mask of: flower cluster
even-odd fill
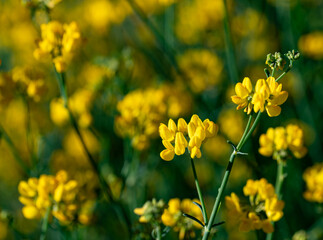
[[[202,0],[197,0],[193,1],[179,1],[180,6],[178,9],[178,18],[175,25],[175,32],[179,40],[187,44],[192,44],[196,43],[203,37],[211,30],[214,30],[221,22],[224,16],[224,6],[222,1]],[[211,41],[209,37],[208,41]]]
[[[67,224],[73,221],[77,220],[82,223],[88,223],[89,215],[88,217],[89,211],[85,211],[85,208],[89,208],[88,203],[82,204],[79,200],[78,196],[80,190],[77,181],[69,179],[66,171],[61,170],[55,176],[49,175],[42,175],[38,178],[29,178],[28,181],[21,181],[18,186],[18,189],[20,194],[19,201],[25,205],[22,209],[23,215],[28,219],[38,219],[44,217],[48,211],[56,218],[60,221],[61,224]]]
[[[238,105],[237,110],[244,108],[244,111],[250,114],[254,109],[254,112],[262,111],[266,110],[267,114],[271,117],[278,116],[281,112],[281,108],[279,105],[283,104],[287,100],[288,94],[286,91],[282,91],[282,84],[278,84],[273,77],[266,78],[268,80],[260,79],[256,82],[255,91],[250,80],[247,76],[242,83],[237,83],[235,87],[235,93],[237,94],[231,97],[233,102]]]
[[[304,134],[302,129],[298,126],[293,124],[289,124],[286,128],[282,127],[273,128],[269,128],[266,133],[261,135],[259,139],[260,146],[259,153],[264,156],[268,157],[272,156],[276,160],[282,160],[287,158],[291,154],[297,158],[301,158],[307,153],[307,149],[304,145]]]
[[[309,201],[321,203],[323,203],[323,163],[318,163],[313,166],[306,169],[303,175],[303,179],[305,180],[306,184],[306,190],[304,193],[304,198]]]
[[[160,124],[159,129],[159,133],[162,139],[162,143],[166,149],[161,152],[160,155],[163,160],[169,161],[173,159],[175,155],[183,155],[187,147],[190,154],[191,158],[201,158],[201,153],[200,148],[203,141],[216,135],[218,130],[218,126],[212,121],[206,119],[202,122],[200,118],[195,114],[191,118],[190,122],[187,124],[185,120],[182,118],[179,119],[177,124],[170,118],[168,122],[168,126],[162,123]],[[189,142],[185,137],[186,134],[188,134]]]
[[[115,118],[115,129],[118,134],[123,137],[130,137],[132,140],[132,146],[140,151],[148,148],[151,140],[159,135],[157,135],[159,123],[170,116],[177,118],[180,115],[185,115],[189,111],[191,99],[185,93],[178,89],[170,89],[167,85],[160,88],[149,88],[145,90],[136,90],[126,95],[123,100],[118,103],[117,108],[121,115]]]
[[[56,21],[52,21],[48,23],[41,25],[41,35],[42,39],[38,43],[38,48],[34,52],[34,56],[37,60],[48,56],[52,57],[55,67],[58,72],[65,72],[67,64],[71,58],[74,51],[79,42],[80,42],[81,36],[76,22],[72,22],[69,24],[62,24]]]
[[[232,223],[239,223],[239,230],[246,232],[253,230],[258,230],[262,229],[265,233],[270,233],[274,231],[274,228],[271,222],[275,222],[280,220],[283,215],[284,202],[282,200],[278,200],[275,190],[272,184],[268,183],[266,179],[262,178],[262,179],[253,181],[249,179],[243,189],[244,195],[249,197],[250,205],[242,205],[239,198],[235,193],[231,193],[231,196],[226,196],[225,200],[228,211],[229,219]]]
[[[194,92],[199,93],[217,84],[221,81],[221,77],[223,66],[223,64],[219,58],[215,54],[210,51],[206,50],[189,50],[183,54],[178,57],[179,66],[183,72],[185,76],[189,82],[190,89]]]
[[[169,199],[168,205],[168,209],[167,207],[161,217],[162,221],[164,225],[172,227],[175,231],[179,232],[179,239],[183,239],[187,236],[195,237],[194,228],[201,228],[201,225],[194,221],[184,216],[183,217],[183,213],[190,215],[196,218],[202,222],[203,218],[202,213],[198,206],[196,206],[192,201],[199,202],[198,200],[194,199],[193,201],[189,199],[184,199],[181,201],[179,198]]]

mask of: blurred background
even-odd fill
[[[83,147],[70,122],[61,101],[53,66],[50,60],[37,61],[33,56],[41,37],[41,25],[50,19],[64,23],[76,22],[81,34],[80,44],[66,70],[66,83],[72,112],[75,116],[89,150],[97,162],[116,199],[122,203],[134,229],[134,239],[149,239],[151,228],[138,222],[139,217],[132,211],[152,198],[162,199],[167,203],[170,198],[198,198],[188,156],[180,156],[169,162],[163,161],[159,155],[163,148],[158,132],[159,124],[182,117],[188,121],[193,114],[198,114],[202,120],[208,118],[220,126],[218,135],[205,143],[202,148],[202,158],[195,161],[200,184],[210,214],[232,147],[225,142],[229,139],[237,145],[245,127],[248,117],[242,110],[236,111],[231,99],[234,94],[234,85],[249,76],[253,83],[266,76],[264,72],[266,55],[278,51],[284,53],[292,49],[299,50],[301,57],[282,81],[284,90],[288,91],[289,97],[278,117],[263,116],[251,140],[242,149],[250,155],[236,159],[225,195],[235,192],[240,196],[247,179],[266,178],[270,183],[275,184],[277,163],[273,159],[261,156],[258,152],[260,135],[270,127],[285,126],[290,123],[296,123],[303,129],[308,153],[303,159],[288,159],[287,176],[283,188],[285,205],[284,216],[276,225],[274,239],[291,239],[295,233],[304,230],[309,237],[296,239],[323,239],[323,209],[321,203],[308,202],[303,197],[305,185],[302,175],[306,168],[322,161],[323,107],[323,63],[323,2],[319,0],[263,0],[259,1],[169,0],[82,0],[43,1],[53,4],[48,8],[33,7],[32,2],[38,1],[0,0],[0,207],[3,218],[0,222],[0,239],[38,239],[40,231],[40,220],[28,220],[21,213],[22,205],[19,201],[18,182],[33,177],[38,177],[42,174],[55,174],[60,170],[66,170],[71,178],[80,181],[91,204],[91,218],[84,224],[61,225],[54,218],[48,230],[48,239],[125,239],[129,237],[126,224],[119,219],[113,203],[106,203],[101,196],[99,185]],[[217,228],[217,239],[256,239],[256,232],[240,233],[235,226],[224,224]],[[217,221],[227,221],[224,203]],[[170,231],[164,239],[178,239],[178,232]],[[26,86],[22,83],[27,79],[35,84]],[[261,232],[258,239],[265,239]]]

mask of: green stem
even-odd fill
[[[232,167],[234,163],[234,160],[238,153],[245,143],[250,137],[252,133],[255,129],[258,123],[260,118],[261,112],[259,112],[252,126],[246,135],[246,130],[239,143],[237,149],[233,151],[230,157],[221,185],[219,189],[218,188],[218,192],[215,203],[213,207],[209,222],[205,228],[204,236],[203,236],[202,240],[207,240],[211,231],[212,226],[214,223],[215,218],[221,203],[221,201],[224,191],[230,175]],[[250,125],[251,120],[249,116],[249,120],[247,126]]]
[[[132,234],[131,226],[131,222],[128,216],[126,211],[121,203],[117,202],[114,198],[110,187],[104,178],[101,173],[101,170],[91,154],[88,149],[83,138],[77,123],[68,105],[68,96],[65,83],[65,74],[63,73],[59,73],[57,72],[55,67],[54,67],[57,78],[56,78],[58,83],[62,99],[63,99],[64,105],[64,106],[68,112],[69,113],[70,121],[78,136],[87,155],[90,163],[93,169],[97,175],[100,183],[101,188],[103,191],[103,193],[111,203],[114,203],[120,210],[122,216],[127,225],[129,233],[130,238]]]
[[[235,56],[234,51],[232,40],[230,29],[229,19],[228,12],[227,4],[226,0],[223,0],[224,6],[224,11],[225,15],[224,16],[224,23],[223,21],[224,27],[225,39],[226,55],[228,63],[230,78],[232,82],[233,83],[234,83],[238,82],[239,78],[238,74],[237,65],[235,60]]]
[[[157,234],[156,238],[157,240],[161,240],[162,239],[161,228],[159,224],[156,228],[156,236]]]
[[[240,141],[238,145],[237,144],[237,149],[240,150],[242,142],[243,142],[247,134],[251,124],[252,119],[252,115],[250,115],[245,129]]]
[[[277,161],[277,171],[275,187],[275,191],[279,200],[283,199],[282,198],[282,187],[285,177],[286,179],[285,171],[285,167],[286,165],[284,161],[279,158]],[[268,233],[266,237],[266,240],[272,240],[273,236],[273,233]],[[275,224],[273,223],[272,223],[273,225]]]
[[[194,161],[191,157],[191,164],[192,168],[195,181],[196,188],[198,193],[199,199],[201,203],[202,208],[202,212],[204,221],[204,224],[207,224],[208,218],[207,220],[207,215],[205,205],[202,194],[199,184],[197,176],[195,167],[194,162]]]
[[[46,211],[45,215],[43,219],[41,227],[41,231],[40,240],[44,240],[46,239],[46,235],[48,227],[48,223],[49,217],[51,210],[51,206],[49,206]]]
[[[287,66],[289,67],[276,79],[276,83],[277,82],[283,77],[291,70],[291,66]]]
[[[7,143],[16,161],[20,166],[23,170],[26,175],[29,175],[29,169],[25,162],[23,160],[20,156],[20,155],[13,142],[5,130],[0,123],[0,137],[3,137],[4,139]]]
[[[272,70],[271,76],[273,77],[275,72],[275,66]]]
[[[34,142],[31,132],[32,134],[31,125],[31,111],[28,99],[26,99],[26,96],[22,96],[22,99],[25,104],[27,111],[26,129],[26,133],[27,145],[30,155],[32,163],[32,170],[37,164],[37,157],[34,151]]]
[[[260,111],[259,111],[256,117],[252,126],[248,132],[245,138],[243,139],[241,139],[240,142],[237,147],[237,150],[240,151],[242,147],[249,138],[255,129],[260,119],[261,113]],[[242,140],[242,143],[241,141]]]
[[[278,163],[277,170],[277,174],[276,179],[275,190],[279,200],[283,199],[282,198],[282,186],[285,179],[286,178],[285,171],[286,164],[285,164],[284,160],[278,160],[277,165]]]

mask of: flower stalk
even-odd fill
[[[195,167],[194,162],[194,161],[191,157],[191,164],[192,168],[195,181],[196,188],[198,193],[199,199],[201,203],[202,212],[204,221],[205,226],[206,225],[208,221],[207,216],[206,209],[202,194],[199,184],[197,176]]]
[[[236,156],[243,153],[240,152],[240,151],[242,147],[243,147],[245,143],[250,137],[252,133],[255,129],[258,124],[259,120],[260,120],[261,112],[259,112],[256,117],[251,127],[248,132],[248,129],[251,124],[252,115],[250,115],[248,122],[245,129],[244,133],[239,142],[236,148],[234,146],[234,149],[230,157],[224,176],[218,192],[214,206],[208,223],[205,227],[204,235],[203,236],[202,240],[207,240],[210,234],[213,225],[215,220],[216,215],[219,209],[225,188],[227,184],[234,162]]]

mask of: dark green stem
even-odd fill
[[[26,175],[29,175],[29,169],[25,162],[23,160],[20,156],[20,155],[13,142],[5,130],[0,123],[0,137],[4,139],[7,143],[16,161],[20,166]]]
[[[89,151],[86,145],[79,128],[77,122],[74,117],[68,105],[68,96],[65,83],[65,74],[63,73],[58,73],[54,67],[57,78],[56,78],[58,83],[62,99],[63,99],[64,105],[69,114],[70,121],[78,136],[87,155],[90,163],[93,169],[97,175],[100,183],[101,188],[103,191],[103,193],[111,203],[114,203],[120,210],[122,216],[127,225],[130,237],[132,235],[131,222],[128,216],[126,211],[121,203],[117,202],[114,198],[110,187],[104,178],[101,173],[101,170],[93,157]]]
[[[235,158],[240,150],[244,145],[245,143],[250,137],[252,133],[255,129],[258,123],[260,118],[261,112],[259,112],[251,128],[250,129],[246,135],[246,130],[239,142],[236,150],[235,148],[231,155],[224,175],[220,188],[219,187],[218,192],[215,203],[213,207],[211,215],[208,223],[206,227],[205,228],[204,236],[203,236],[202,240],[207,240],[211,231],[212,226],[214,223],[216,215],[219,209],[224,191],[230,175],[234,161]],[[251,119],[249,116],[249,120],[246,129],[247,129],[248,124],[250,127],[250,123]]]
[[[207,216],[205,205],[202,194],[199,184],[197,176],[195,166],[194,161],[191,157],[191,164],[192,168],[195,181],[196,188],[198,193],[199,199],[201,203],[202,208],[202,212],[204,221],[204,224],[207,224],[208,221]]]
[[[158,30],[154,25],[148,18],[144,12],[142,10],[136,3],[136,2],[132,0],[128,0],[129,3],[132,8],[137,15],[142,21],[150,30],[153,34],[154,35],[157,42],[162,51],[178,73],[180,73],[177,62],[174,56],[174,51],[170,45],[168,43],[164,37]]]

